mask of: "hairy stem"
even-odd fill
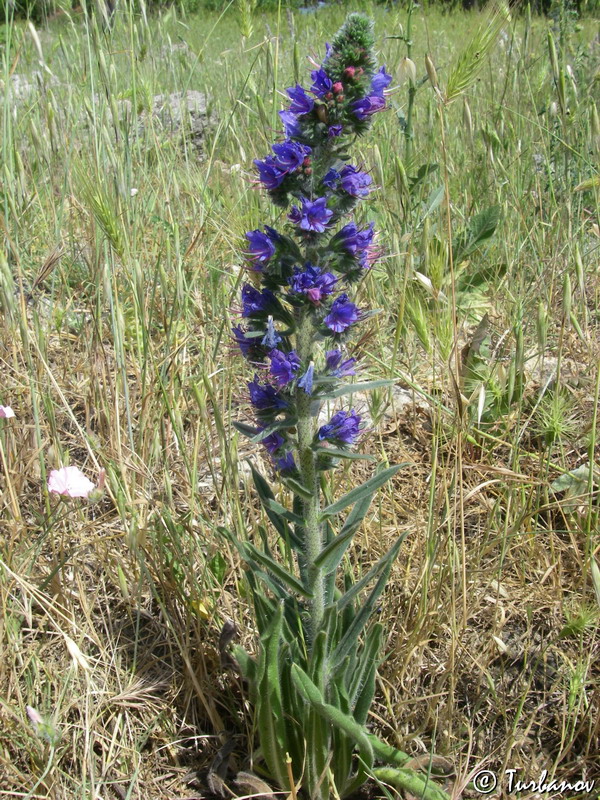
[[[322,549],[321,527],[319,522],[320,506],[320,491],[316,466],[316,457],[312,447],[315,426],[311,411],[311,398],[303,389],[297,388],[296,393],[298,444],[298,457],[301,482],[311,493],[311,497],[302,499],[304,526],[304,554],[306,563],[308,587],[313,596],[311,602],[311,639],[313,640],[321,624],[324,608],[324,590],[322,570],[315,566],[315,561]],[[302,363],[307,364],[313,359],[314,325],[307,311],[300,311],[297,326],[297,352]]]

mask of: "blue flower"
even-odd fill
[[[240,326],[234,326],[232,330],[235,342],[239,348],[241,353],[244,358],[248,359],[261,356],[257,354],[256,339],[253,337],[246,337],[246,332],[244,328]]]
[[[261,341],[262,345],[269,349],[274,349],[278,343],[282,341],[282,338],[277,332],[274,325],[272,316],[268,316],[267,330],[264,336]]]
[[[275,466],[282,474],[294,472],[296,471],[296,467],[293,454],[290,450],[283,457],[275,458],[274,461]]]
[[[323,197],[313,201],[301,197],[302,207],[293,206],[288,218],[293,222],[299,226],[301,230],[323,233],[326,229],[327,225],[334,212],[327,208],[327,199]]]
[[[339,184],[340,180],[340,174],[337,170],[332,167],[328,171],[322,179],[322,183],[330,189],[335,190]]]
[[[266,264],[275,253],[276,249],[272,234],[274,229],[266,228],[267,234],[257,229],[246,233],[245,236],[249,243],[249,248],[247,254],[252,260],[261,264]]]
[[[349,300],[347,294],[341,294],[336,299],[331,306],[329,314],[325,317],[324,322],[327,327],[335,333],[342,333],[353,324],[360,320],[361,315],[356,305]]]
[[[304,390],[306,394],[311,395],[313,391],[314,371],[314,365],[312,361],[304,374],[298,382],[298,386]]]
[[[386,102],[383,96],[372,95],[374,96],[367,96],[355,101],[351,104],[351,108],[358,120],[363,121],[367,119],[373,114],[380,111],[385,107]]]
[[[338,378],[355,375],[356,373],[354,366],[356,363],[356,359],[350,358],[344,361],[342,351],[338,349],[334,349],[326,352],[326,368],[333,376]]]
[[[286,140],[285,142],[273,145],[272,149],[276,156],[275,163],[287,173],[297,170],[302,164],[304,160],[311,152],[311,148],[290,140]]]
[[[368,188],[372,181],[371,176],[367,173],[359,170],[355,167],[351,165],[346,165],[339,174],[342,188],[350,195],[354,197],[363,197],[368,195],[370,190]]]
[[[351,445],[355,443],[360,433],[360,426],[361,418],[353,409],[349,412],[341,410],[334,414],[329,423],[321,427],[317,434],[319,441],[328,441],[342,445]]]
[[[325,71],[322,69],[316,70],[311,72],[311,77],[313,80],[313,84],[310,90],[316,96],[320,98],[332,91],[333,83]]]
[[[269,156],[263,161],[257,159],[253,162],[257,168],[259,175],[259,179],[267,190],[272,190],[278,188],[286,177],[287,171],[273,158]]]
[[[343,126],[340,124],[336,124],[331,126],[328,128],[328,137],[335,137],[340,136],[343,130]]]
[[[301,128],[296,115],[290,111],[278,111],[279,115],[284,127],[285,134],[287,138],[297,138],[301,136]]]
[[[249,284],[245,284],[242,288],[242,317],[263,316],[274,311],[279,309],[279,304],[274,294],[270,290],[266,289],[261,292]]]
[[[385,72],[385,65],[373,76],[371,83],[371,91],[373,95],[382,98],[384,97],[384,91],[391,82],[392,80],[392,76]]]
[[[304,269],[294,268],[294,273],[289,282],[292,292],[304,295],[312,304],[316,306],[320,304],[323,298],[331,294],[334,290],[337,280],[336,276],[328,272],[324,272],[319,268],[306,263]]]
[[[300,366],[300,361],[295,351],[285,352],[275,349],[268,354],[271,362],[270,369],[270,374],[277,386],[282,388],[291,382]]]
[[[288,404],[286,401],[272,385],[268,384],[260,384],[257,374],[253,381],[247,383],[250,394],[250,400],[252,404],[257,411],[269,411],[280,410],[286,408]]]
[[[270,454],[274,454],[286,441],[284,437],[277,430],[261,440],[261,444],[265,447]]]
[[[371,244],[374,236],[374,223],[371,222],[366,228],[359,229],[353,221],[344,226],[331,240],[330,245],[334,248],[338,247],[353,255],[360,251],[366,251]]]
[[[289,108],[289,111],[295,114],[305,114],[310,112],[314,106],[314,100],[307,94],[305,89],[297,83],[296,86],[285,89],[292,102]]]

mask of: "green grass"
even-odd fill
[[[17,419],[0,421],[0,798],[179,798],[201,793],[206,770],[222,744],[234,740],[231,771],[248,767],[252,733],[241,685],[220,662],[219,634],[225,619],[235,619],[240,639],[251,647],[253,632],[240,560],[216,531],[223,524],[253,538],[262,518],[243,458],[269,469],[260,451],[235,434],[231,421],[248,418],[244,365],[230,352],[229,335],[243,275],[243,232],[277,219],[253,181],[252,159],[264,156],[277,128],[283,89],[307,75],[347,12],[336,5],[309,15],[254,13],[250,38],[242,38],[235,12],[181,18],[174,10],[147,21],[122,13],[112,33],[77,15],[60,15],[34,37],[26,24],[11,26],[2,54],[0,318],[0,404],[13,406]],[[535,779],[544,768],[561,779],[599,778],[598,591],[591,564],[599,558],[597,473],[576,468],[598,462],[600,194],[598,183],[598,65],[597,22],[562,19],[553,32],[557,56],[553,67],[547,42],[548,20],[520,18],[504,26],[482,67],[460,74],[460,57],[482,16],[418,10],[412,15],[412,58],[418,66],[410,163],[403,163],[408,86],[401,86],[358,149],[381,189],[370,197],[367,218],[375,220],[385,254],[360,287],[360,304],[382,309],[355,351],[371,376],[396,378],[408,404],[382,392],[369,400],[374,425],[365,448],[382,458],[413,463],[381,496],[351,554],[358,568],[377,559],[400,532],[410,529],[380,610],[388,638],[372,726],[415,758],[434,750],[455,772],[448,782],[460,789],[479,767],[520,770],[519,779]],[[148,114],[153,96],[190,89],[206,93],[215,122],[200,155],[190,142],[168,136]],[[44,491],[48,471],[71,462],[93,477],[106,468],[107,493],[96,505],[58,502]],[[381,61],[395,75],[407,46],[397,37],[406,26],[406,11],[361,5],[375,18]],[[461,255],[474,216],[498,205],[499,223],[493,236]],[[38,709],[54,731],[45,737],[27,719],[26,704]],[[436,66],[442,98],[424,81],[427,52]],[[354,466],[331,487],[335,495],[348,489],[363,466]],[[410,181],[424,163],[438,165],[410,192]],[[16,75],[33,83],[31,91],[15,99]],[[454,102],[443,103],[450,75]]]

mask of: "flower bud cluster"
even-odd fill
[[[295,426],[308,397],[311,416],[316,416],[325,398],[356,371],[356,360],[346,355],[345,344],[356,326],[370,314],[352,300],[352,288],[377,258],[374,226],[342,221],[373,188],[371,174],[350,163],[345,151],[349,138],[367,131],[373,115],[386,107],[384,91],[392,80],[383,67],[377,70],[373,56],[372,24],[360,14],[352,14],[327,50],[323,64],[311,73],[311,86],[307,89],[299,85],[286,89],[291,103],[280,115],[286,138],[272,146],[272,154],[255,162],[259,180],[274,203],[287,210],[286,228],[278,231],[268,225],[248,232],[245,256],[254,279],[241,287],[241,323],[233,328],[234,341],[254,370],[254,379],[247,384],[257,423],[256,432],[282,474],[297,474],[294,452],[298,449]],[[326,425],[314,425],[315,462],[321,470],[333,464],[326,451],[346,449],[355,444],[361,431],[361,418],[353,409],[336,411]]]

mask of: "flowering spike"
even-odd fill
[[[242,286],[242,316],[249,322],[232,330],[243,356],[263,367],[247,385],[256,427],[237,426],[265,449],[286,488],[294,495],[291,509],[284,508],[261,475],[254,480],[266,512],[280,534],[286,565],[279,565],[262,529],[263,552],[246,540],[238,548],[247,559],[260,639],[257,664],[268,664],[276,654],[279,665],[269,682],[256,686],[256,675],[243,667],[251,659],[240,659],[240,667],[252,685],[258,732],[267,769],[283,790],[294,784],[311,800],[346,796],[360,784],[354,751],[358,737],[341,737],[335,752],[323,750],[323,741],[306,738],[306,727],[314,721],[314,698],[303,696],[307,683],[296,678],[315,674],[315,663],[353,665],[345,670],[319,671],[319,692],[343,715],[349,713],[339,699],[356,695],[357,676],[369,675],[373,684],[377,639],[355,624],[366,620],[353,599],[342,613],[335,570],[351,537],[344,533],[352,523],[341,521],[338,535],[336,514],[347,506],[346,499],[321,508],[321,472],[335,468],[340,458],[354,458],[350,450],[361,435],[362,421],[356,410],[335,410],[327,424],[317,423],[324,402],[345,395],[352,387],[343,384],[356,375],[356,362],[330,343],[349,339],[356,323],[368,316],[353,302],[352,285],[376,259],[374,223],[359,227],[348,215],[374,189],[370,173],[348,162],[347,150],[356,135],[367,132],[376,113],[384,109],[391,76],[374,62],[372,22],[362,14],[351,14],[326,50],[322,65],[314,63],[309,90],[297,83],[287,89],[288,108],[279,112],[286,138],[272,145],[272,153],[254,164],[271,201],[285,210],[282,234],[266,226],[245,234],[255,283]],[[398,469],[391,467],[374,475],[356,496],[366,498]],[[272,708],[296,709],[280,718],[277,730],[278,746],[272,749]],[[281,753],[296,753],[290,764],[291,775],[282,769]],[[305,743],[306,763],[319,768],[306,770],[297,745]],[[396,544],[387,557],[389,564],[399,548]],[[338,628],[330,637],[332,618]],[[321,769],[320,763],[331,764],[331,769]],[[360,714],[366,719],[366,702]]]

